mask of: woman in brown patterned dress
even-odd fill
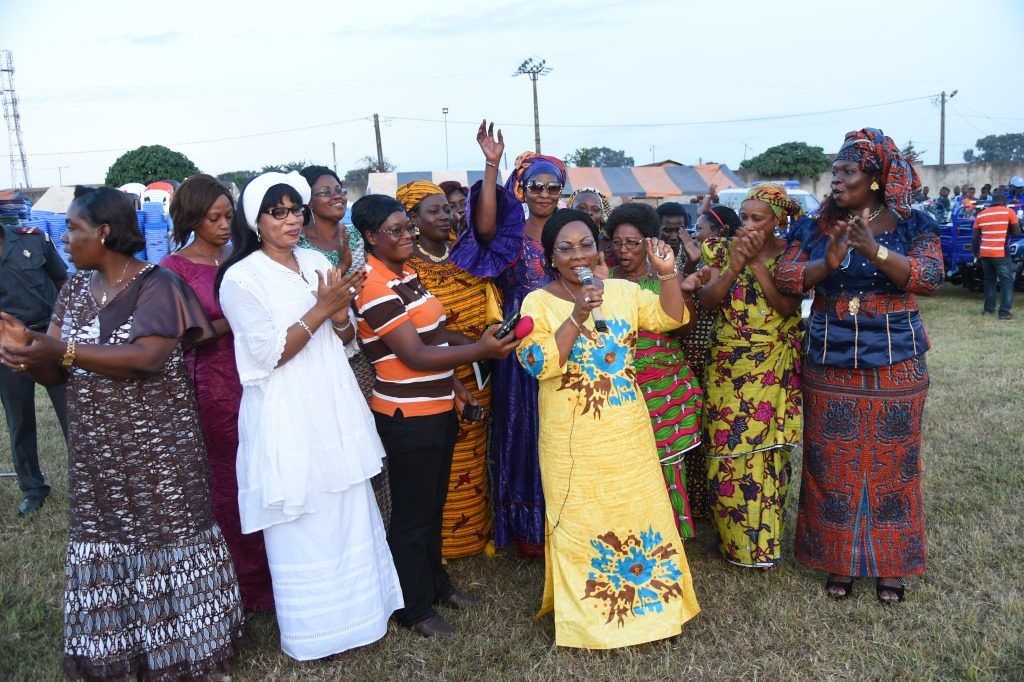
[[[213,515],[208,487],[207,460],[194,396],[183,361],[183,345],[213,337],[212,329],[195,294],[175,274],[131,257],[143,244],[133,207],[127,196],[111,188],[101,188],[74,201],[68,212],[68,230],[63,240],[78,272],[61,290],[47,335],[31,332],[5,313],[0,324],[0,359],[12,370],[26,372],[43,385],[68,384],[69,460],[69,542],[66,561],[64,670],[71,676],[98,679],[143,677],[162,680],[213,678],[229,670],[242,617],[239,591],[230,555]]]

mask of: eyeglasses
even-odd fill
[[[347,196],[347,189],[339,185],[333,189],[327,188],[314,193],[310,196],[321,198],[330,198],[334,196],[344,197]]]
[[[268,209],[265,212],[277,220],[283,220],[290,214],[298,217],[302,216],[306,208],[306,205],[295,205],[297,206],[287,207],[279,206]]]
[[[584,254],[591,253],[596,251],[596,242],[592,240],[587,240],[576,246],[574,246],[567,243],[560,244],[555,246],[554,249],[557,253],[564,256],[579,253]]]
[[[621,249],[625,247],[631,250],[635,250],[644,244],[644,240],[640,240],[627,238],[622,240],[616,239],[611,241],[612,247],[615,249]]]
[[[416,226],[411,224],[405,227],[397,227],[389,229],[381,229],[379,228],[375,231],[381,234],[385,234],[395,239],[399,239],[404,232],[411,236],[417,236],[419,233],[419,228]]]
[[[548,194],[556,196],[560,196],[563,186],[561,183],[554,182],[548,183],[544,183],[537,181],[532,181],[524,185],[528,193],[536,195],[541,195],[546,189]]]

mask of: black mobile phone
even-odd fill
[[[495,338],[502,339],[511,333],[521,318],[520,312],[515,311],[506,318],[502,323],[500,327],[495,334]]]
[[[469,422],[479,422],[484,418],[485,412],[485,407],[478,405],[472,405],[468,404],[463,407],[462,418],[463,420]]]

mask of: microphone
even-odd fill
[[[591,315],[594,322],[595,329],[599,332],[607,332],[608,328],[602,313],[600,306],[592,309]],[[593,272],[590,268],[582,267],[577,272],[582,284],[586,286],[593,286],[595,282]]]
[[[516,339],[523,339],[531,333],[534,327],[534,323],[532,317],[528,316],[523,316],[515,326],[513,332]]]

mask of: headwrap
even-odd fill
[[[912,165],[902,154],[894,141],[879,129],[873,128],[866,128],[848,133],[837,155],[836,160],[856,162],[861,170],[870,174],[878,173],[883,184],[885,205],[899,217],[906,219],[911,215],[911,195],[921,187],[920,180]]]
[[[771,183],[757,185],[750,189],[744,197],[742,201],[753,200],[758,200],[768,204],[776,217],[780,219],[780,225],[786,225],[789,218],[798,218],[801,212],[801,206],[798,202],[788,197],[783,186]]]
[[[403,205],[407,212],[411,211],[426,197],[437,194],[444,196],[444,191],[437,185],[428,181],[415,181],[404,184],[398,187],[395,198]]]
[[[567,208],[574,208],[575,201],[580,195],[587,194],[593,194],[598,197],[601,207],[601,221],[606,222],[611,211],[611,206],[604,194],[595,188],[589,187],[582,187],[575,190],[571,195],[567,203]]]
[[[508,178],[504,186],[506,190],[514,194],[520,202],[525,201],[525,194],[522,186],[536,175],[549,174],[554,176],[558,182],[564,185],[566,178],[566,171],[564,163],[558,158],[527,151],[519,155],[515,162],[515,168]]]
[[[257,176],[246,185],[242,193],[241,202],[247,223],[253,231],[257,232],[257,222],[260,207],[267,192],[273,187],[280,184],[287,185],[295,190],[299,195],[303,204],[308,204],[311,197],[311,188],[305,178],[296,171],[286,173],[270,172]]]

